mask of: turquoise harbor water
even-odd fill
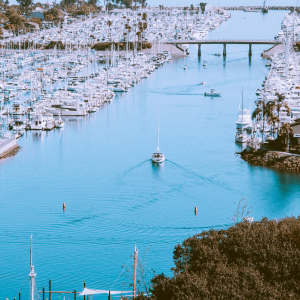
[[[175,59],[162,67],[127,93],[116,97],[112,103],[105,105],[96,113],[84,118],[65,118],[65,129],[48,132],[29,132],[19,140],[22,150],[17,156],[0,161],[0,299],[14,299],[29,273],[29,257],[30,235],[33,235],[34,261],[38,291],[47,286],[48,280],[52,279],[52,290],[82,290],[84,281],[89,288],[128,290],[129,277],[119,276],[123,265],[127,265],[136,243],[141,257],[145,254],[145,268],[170,274],[174,246],[193,234],[211,228],[223,228],[233,223],[234,212],[240,199],[246,198],[255,221],[263,216],[278,218],[290,215],[298,215],[300,211],[299,192],[300,175],[281,172],[272,169],[250,166],[234,154],[241,149],[234,143],[235,125],[243,86],[245,106],[254,108],[255,93],[268,71],[260,55],[265,46],[253,46],[253,58],[248,60],[248,46],[227,46],[227,60],[211,55],[222,50],[222,45],[211,46],[202,46],[202,58],[198,60],[196,47],[192,47],[188,58]],[[273,39],[285,12],[270,12],[265,15],[258,13],[233,12],[231,19],[209,34],[209,38],[242,38]],[[160,147],[167,159],[163,165],[154,166],[149,159],[156,146],[157,110],[160,106]],[[212,99],[202,95],[211,88],[223,92],[222,97]],[[22,299],[28,299],[28,279],[22,290]],[[194,206],[198,206],[198,216],[194,215]],[[62,210],[62,202],[66,202],[66,212]],[[207,61],[207,69],[202,68],[203,61]],[[207,83],[203,88],[200,84],[203,80]],[[182,70],[187,63],[188,71]]]

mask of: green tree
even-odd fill
[[[282,141],[287,152],[290,150],[290,143],[293,137],[293,130],[290,125],[289,123],[284,123],[286,124],[283,124],[280,130],[280,135],[282,139]]]
[[[33,4],[33,1],[31,0],[16,0],[19,4],[21,9],[24,10],[26,8],[27,8]]]
[[[262,115],[263,125],[263,134],[264,132],[265,127],[265,123],[268,119],[269,122],[274,116],[274,103],[271,101],[266,102],[263,100],[261,100],[257,102],[257,106],[255,110],[253,111],[252,115],[252,119],[260,120]]]
[[[151,280],[152,284],[150,299],[158,300],[207,299],[258,299],[262,300],[299,299],[300,293],[300,218],[291,217],[280,220],[269,220],[265,218],[258,222],[249,222],[245,220],[227,229],[205,231],[187,239],[183,243],[176,246],[173,255],[175,266],[172,270],[174,276],[168,277],[163,274],[157,275]]]
[[[279,131],[279,124],[280,120],[279,115],[281,107],[285,106],[289,111],[289,108],[286,102],[284,102],[285,98],[285,95],[283,94],[276,93],[276,95],[277,99],[274,101],[274,105],[277,112],[278,122],[278,133]]]
[[[88,2],[88,4],[93,6],[97,6],[98,0],[88,0],[87,4]]]
[[[202,1],[199,5],[201,9],[202,13],[203,14],[204,14],[206,5],[208,3],[204,3]]]

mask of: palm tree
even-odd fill
[[[287,145],[287,151],[291,150],[290,149],[290,137],[293,133],[293,129],[291,127],[289,123],[284,123],[286,124],[283,124],[280,131],[282,136],[284,137],[284,144]]]
[[[262,114],[263,124],[263,134],[264,136],[265,122],[266,121],[268,121],[273,124],[275,116],[274,115],[274,110],[275,106],[274,101],[269,101],[266,103],[265,101],[261,100],[257,103],[257,106],[255,110],[253,111],[252,116],[252,120],[257,119],[258,115],[259,116],[261,120],[261,116]]]
[[[203,15],[205,11],[205,7],[207,3],[201,2],[199,5],[201,9],[202,13]]]
[[[147,13],[143,13],[142,18],[142,20],[147,21]]]
[[[275,104],[277,112],[278,122],[278,131],[279,133],[280,120],[279,116],[280,110],[280,108],[284,105],[283,102],[285,98],[284,94],[279,94],[277,91],[276,93],[277,99],[275,100]]]

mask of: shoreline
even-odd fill
[[[300,172],[300,155],[286,152],[275,151],[269,150],[264,150],[252,151],[244,150],[237,154],[241,155],[242,159],[250,164],[257,166],[269,167],[274,168],[281,170],[288,171]]]
[[[0,161],[9,157],[11,157],[17,155],[17,154],[21,149],[22,148],[18,145],[16,145],[10,148],[6,151],[2,153],[1,153],[0,157]]]

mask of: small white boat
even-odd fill
[[[119,93],[120,92],[121,93],[126,91],[124,88],[117,86],[113,88],[113,92],[115,92]]]
[[[272,136],[270,135],[269,135],[264,139],[267,141],[272,141],[276,139]]]
[[[61,117],[57,120],[56,119],[55,126],[57,128],[63,128],[64,126],[64,122]]]
[[[203,67],[206,67],[207,65],[205,61],[203,64]]]
[[[235,141],[239,143],[245,143],[251,138],[248,135],[239,130],[237,130],[235,137]]]
[[[242,130],[240,129],[245,129],[251,131],[252,129],[251,111],[246,109],[247,108],[243,108],[243,103],[242,106],[242,110],[239,109],[239,116],[237,121],[236,122],[236,128]]]
[[[205,85],[207,83],[203,81],[203,82],[200,83],[200,85]]]
[[[31,121],[28,125],[28,129],[33,130],[44,130],[46,127],[46,120],[44,116],[40,113],[34,115]]]
[[[204,93],[204,96],[216,97],[220,97],[222,92],[216,92],[215,89],[211,89],[211,92],[207,93]]]
[[[271,129],[269,125],[267,124],[263,125],[265,126],[261,125],[259,128],[259,131],[262,132],[270,132]]]
[[[183,66],[185,67],[182,69],[187,70],[187,66]]]
[[[152,155],[152,162],[155,163],[161,163],[165,161],[165,157],[163,153],[160,152],[159,145],[159,110],[158,112],[158,144],[156,152],[155,151]]]

